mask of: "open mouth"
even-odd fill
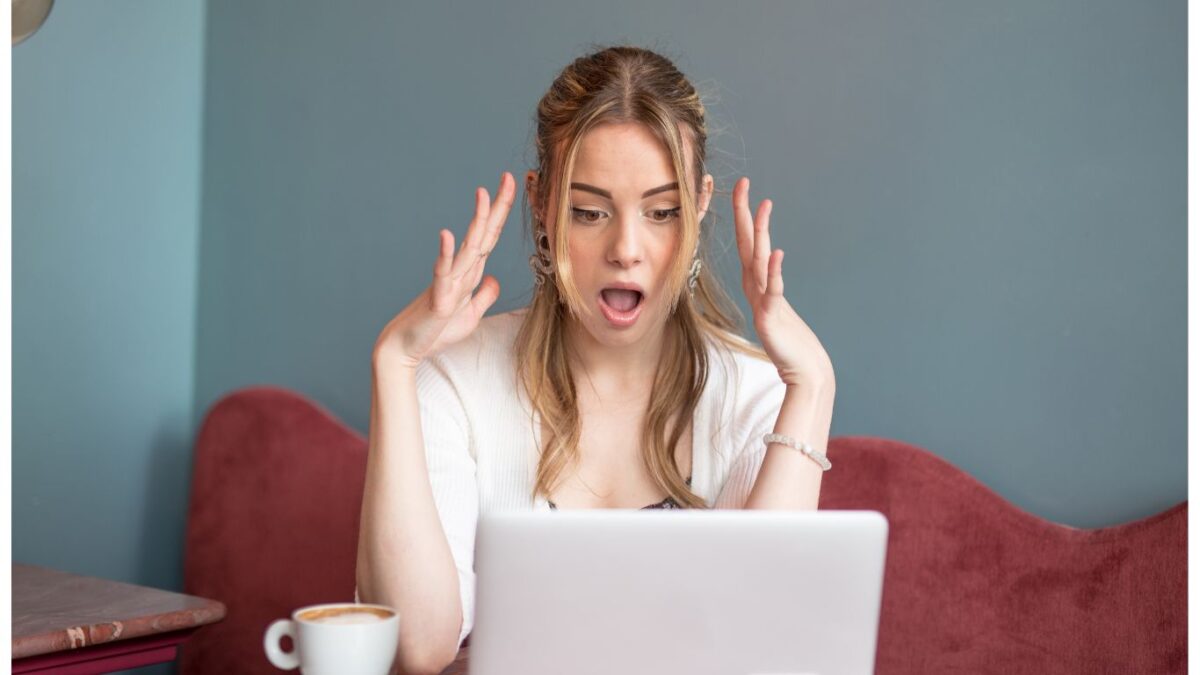
[[[643,305],[644,295],[639,290],[608,288],[602,290],[600,294],[599,303],[602,312],[608,321],[618,327],[624,327],[632,325],[636,320]]]

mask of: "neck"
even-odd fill
[[[568,354],[579,381],[589,383],[598,393],[605,392],[615,393],[637,391],[648,392],[653,383],[662,354],[667,328],[665,324],[644,339],[632,344],[614,347],[597,342],[591,334],[575,321],[569,321],[566,333]]]

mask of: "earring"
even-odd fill
[[[550,250],[549,238],[544,228],[537,226],[535,236],[535,251],[529,258],[529,265],[534,277],[535,286],[540,287],[553,275],[553,268],[551,259],[549,254]]]
[[[689,296],[694,296],[695,289],[702,267],[702,262],[699,256],[697,254],[692,264],[687,282]]]

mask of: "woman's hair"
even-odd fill
[[[537,216],[555,208],[554,275],[536,288],[515,343],[519,377],[546,429],[533,494],[550,495],[565,468],[577,458],[581,427],[578,400],[565,343],[567,315],[581,316],[585,304],[573,282],[568,250],[570,226],[568,194],[576,157],[583,135],[602,123],[643,123],[669,151],[681,189],[681,237],[665,288],[671,303],[661,361],[653,382],[641,438],[644,465],[656,485],[683,507],[706,507],[705,501],[690,490],[676,463],[674,450],[691,420],[709,373],[708,342],[765,359],[764,353],[740,336],[742,317],[710,270],[696,204],[706,163],[707,131],[704,106],[692,84],[668,59],[652,51],[632,46],[611,46],[575,60],[560,72],[536,108],[537,187],[530,225],[535,242],[540,225]],[[692,296],[687,291],[687,278],[698,242],[698,254],[704,262]],[[557,204],[549,204],[551,180],[557,184]],[[692,167],[686,167],[685,142],[692,148]]]

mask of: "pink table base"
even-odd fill
[[[134,668],[173,661],[177,657],[178,648],[194,630],[185,631],[116,642],[75,651],[55,653],[12,660],[12,673],[54,673],[58,675],[90,675]]]

